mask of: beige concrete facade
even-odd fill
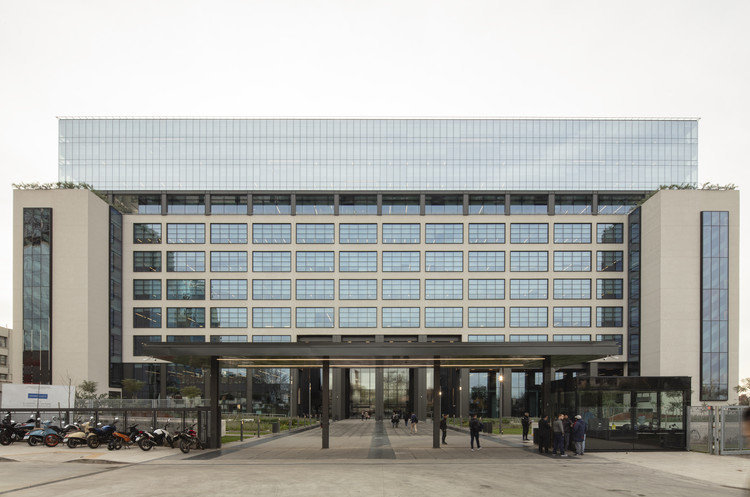
[[[13,381],[11,374],[11,368],[10,370],[11,360],[10,355],[12,330],[4,327],[0,327],[0,383]]]

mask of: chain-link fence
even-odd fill
[[[688,448],[692,451],[723,455],[750,454],[750,442],[743,437],[742,426],[742,420],[745,410],[750,408],[746,406],[694,406],[689,408]]]

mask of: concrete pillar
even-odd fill
[[[548,196],[548,215],[552,216],[555,215],[555,194],[551,192]]]
[[[463,194],[463,215],[468,217],[469,213],[469,195],[467,194]]]
[[[433,411],[432,415],[433,423],[433,448],[440,448],[440,431],[439,427],[441,415],[440,375],[440,362],[438,358],[435,358],[433,368]]]
[[[322,443],[322,449],[329,449],[329,410],[330,406],[329,399],[329,395],[330,387],[329,383],[330,361],[326,359],[323,361],[322,382],[322,406],[321,421]]]
[[[511,198],[510,194],[506,193],[504,197],[504,211],[506,216],[510,216]]]
[[[253,390],[254,368],[246,368],[246,397],[246,412],[251,413],[253,412],[252,406],[253,394]]]
[[[160,366],[160,391],[159,398],[163,400],[167,398],[167,385],[168,377],[167,364],[163,362]]]
[[[204,211],[207,216],[211,215],[211,194],[207,192],[204,195],[204,202],[205,206]]]
[[[376,396],[375,401],[375,420],[382,421],[384,417],[384,368],[380,367],[383,363],[380,361],[376,361],[375,374],[375,392]]]
[[[598,215],[598,194],[594,192],[592,200],[592,214],[594,215]]]
[[[597,362],[592,362],[594,361],[587,363],[588,369],[588,376],[593,377],[599,376],[598,375],[599,363]]]
[[[460,368],[459,389],[459,402],[458,417],[469,417],[470,395],[469,368]]]
[[[220,380],[218,356],[210,356],[210,362],[209,385],[210,411],[209,438],[209,448],[221,448],[221,412],[219,406],[219,384]]]
[[[168,211],[167,200],[167,194],[165,193],[161,193],[161,214],[163,215],[167,215]],[[163,235],[166,237],[166,234]]]
[[[291,194],[290,198],[291,210],[291,215],[294,216],[296,215],[296,196],[295,194]]]
[[[382,211],[383,195],[381,194],[377,194],[377,214],[378,216],[382,216]]]
[[[426,200],[426,195],[424,194],[420,194],[419,197],[419,204],[420,216],[424,216],[426,212],[426,206],[425,208]]]
[[[250,193],[248,193],[246,203],[247,201],[247,215],[251,216],[253,213],[253,195]]]
[[[339,215],[339,206],[340,198],[339,194],[334,194],[334,215],[337,216]]]

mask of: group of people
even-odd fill
[[[560,413],[557,417],[551,424],[547,415],[543,416],[540,420],[538,425],[539,431],[539,453],[549,453],[550,442],[553,441],[553,455],[558,455],[561,457],[567,457],[566,450],[574,450],[577,456],[583,456],[585,451],[585,441],[587,429],[587,425],[580,415],[576,415],[572,421],[567,414]],[[525,434],[528,431],[524,429]]]
[[[404,419],[405,427],[410,428],[410,433],[417,434],[418,418],[415,413],[412,413],[411,416],[406,416],[400,411],[393,411],[391,420],[393,428],[398,428],[401,419]]]

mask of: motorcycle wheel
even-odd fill
[[[182,439],[180,442],[179,447],[182,452],[186,454],[189,453],[191,447],[190,446],[190,441]]]
[[[139,447],[144,451],[148,451],[153,447],[153,443],[150,439],[146,438],[141,438],[138,443]]]
[[[0,433],[0,444],[4,446],[11,445],[12,441],[10,437],[7,433],[3,432],[4,433]]]
[[[87,439],[87,444],[89,448],[94,449],[98,448],[100,444],[100,440],[96,436],[92,436]]]
[[[123,443],[122,439],[119,439],[119,438],[114,442],[115,450],[119,450],[122,448],[123,444]]]
[[[77,439],[69,439],[67,442],[68,447],[72,449],[76,448],[78,444],[76,440]]]
[[[115,449],[115,442],[114,440],[110,440],[107,445],[108,450],[112,451],[113,450]]]
[[[30,436],[28,440],[28,444],[33,447],[34,446],[36,446],[39,442],[36,437]]]
[[[44,437],[44,444],[49,447],[54,447],[58,445],[60,441],[60,437],[58,435],[54,434],[49,434]]]

